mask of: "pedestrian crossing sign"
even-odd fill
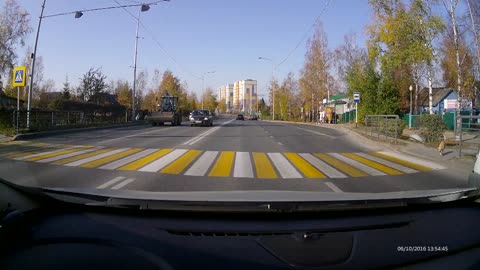
[[[12,86],[17,87],[22,86],[20,87],[24,87],[26,82],[26,67],[24,66],[18,66],[14,68],[13,73],[13,80]]]

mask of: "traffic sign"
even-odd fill
[[[354,101],[355,103],[359,103],[360,101],[360,92],[355,92],[353,93],[354,97]]]
[[[26,82],[26,67],[24,66],[17,66],[19,67],[15,67],[13,71],[13,80],[12,86],[17,87],[24,87]]]

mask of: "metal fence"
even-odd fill
[[[480,115],[459,115],[457,119],[460,118],[462,122],[462,127],[459,133],[458,149],[459,156],[466,155],[475,155],[479,152],[480,148]]]
[[[387,140],[388,138],[393,139],[394,142],[397,143],[398,136],[401,135],[400,120],[398,115],[365,115],[365,127],[367,132],[373,137],[377,137],[380,139]]]
[[[115,124],[128,122],[130,120],[131,116],[127,114],[121,114],[113,115],[112,113],[100,114],[86,114],[83,112],[48,111],[47,111],[30,111],[30,125],[29,129],[32,131],[39,131],[59,129],[78,127],[103,125],[110,124]],[[16,128],[17,134],[27,129],[27,111],[25,110],[18,111],[14,110],[12,116],[12,126]]]

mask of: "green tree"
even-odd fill
[[[18,5],[17,1],[13,0],[6,0],[4,3],[3,8],[0,14],[0,73],[6,76],[11,73],[11,71],[17,58],[18,45],[23,46],[25,45],[25,39],[32,30],[30,26],[30,16],[28,12]]]
[[[78,89],[79,93],[78,93],[80,98],[85,101],[90,101],[97,102],[96,97],[99,93],[103,93],[106,88],[106,76],[102,72],[100,68],[94,69],[92,66],[83,76],[80,80],[80,85]]]
[[[62,95],[63,99],[65,100],[69,100],[71,97],[70,89],[70,85],[68,80],[68,76],[66,76],[65,81],[63,84]]]
[[[226,112],[226,101],[225,99],[221,99],[218,103],[218,110],[223,113]]]

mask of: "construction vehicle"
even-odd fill
[[[157,111],[152,113],[146,117],[146,120],[154,126],[160,125],[161,127],[166,122],[170,122],[172,126],[176,126],[181,125],[182,117],[178,111],[178,97],[171,96],[167,93],[160,99],[160,103],[158,102],[158,98],[156,98],[157,102]]]

